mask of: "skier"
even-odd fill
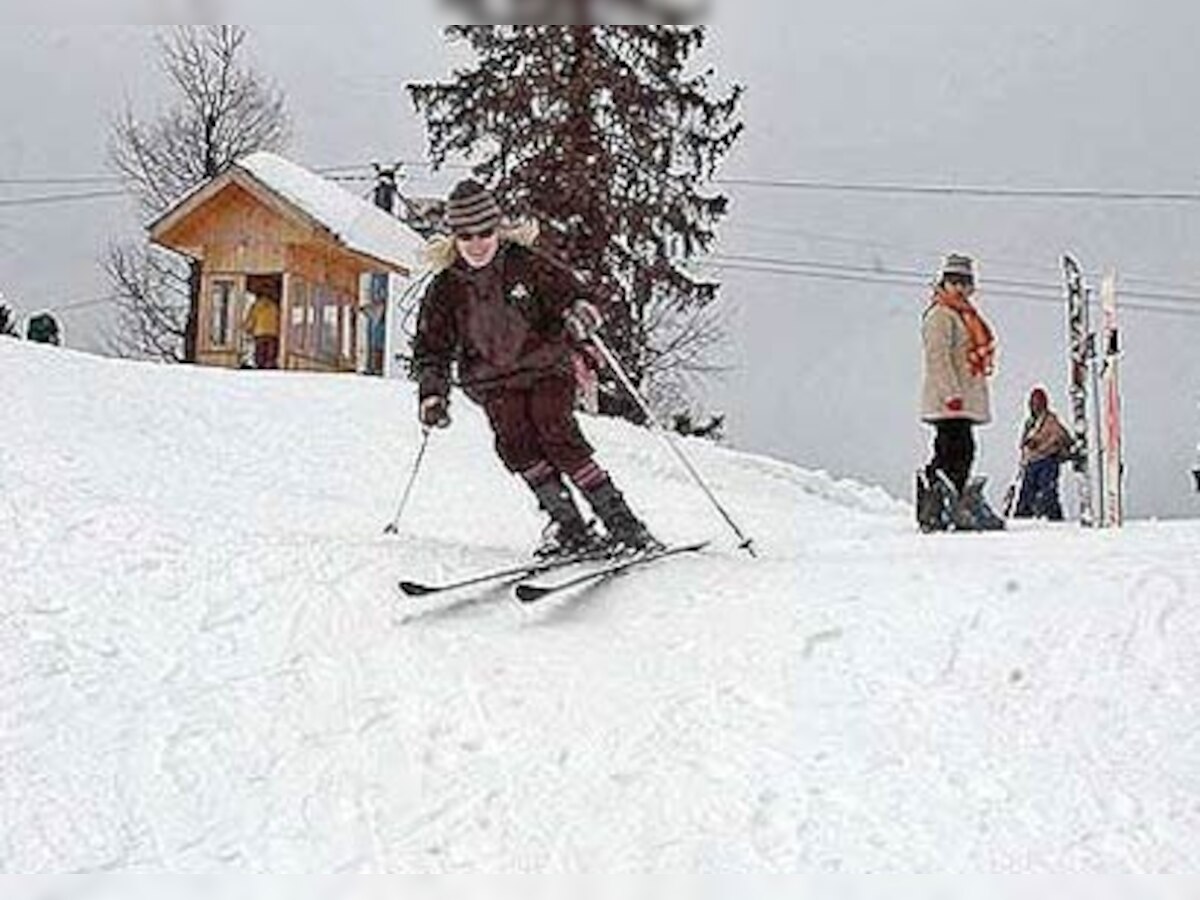
[[[631,509],[607,472],[598,464],[574,417],[573,353],[597,333],[604,319],[577,279],[565,267],[531,250],[538,233],[536,223],[507,223],[492,193],[470,178],[455,185],[448,199],[444,220],[452,235],[432,237],[427,247],[434,276],[422,300],[414,344],[414,367],[419,386],[419,419],[424,426],[447,427],[452,361],[457,363],[458,385],[485,411],[494,434],[496,451],[503,465],[526,482],[549,521],[535,555],[549,557],[598,550],[609,544],[616,550],[643,551],[662,547]],[[563,476],[584,495],[608,534],[603,539],[582,516]]]
[[[944,530],[952,526],[959,530],[990,530],[1004,527],[1003,521],[988,505],[983,495],[984,478],[969,478],[975,453],[974,426],[989,423],[991,416],[988,380],[993,373],[996,344],[993,332],[970,300],[975,290],[974,262],[970,257],[952,252],[945,258],[930,302],[923,315],[922,332],[924,359],[921,418],[936,429],[932,459],[917,475],[917,519],[922,531]]]
[[[1070,451],[1071,437],[1054,413],[1049,409],[1047,393],[1041,386],[1032,388],[1028,401],[1029,416],[1023,426],[1020,445],[1022,473],[1022,481],[1014,516],[1021,518],[1044,516],[1053,521],[1062,520],[1063,514],[1059,497],[1059,469],[1061,461]]]

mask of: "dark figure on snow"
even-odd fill
[[[49,313],[41,313],[31,317],[27,324],[26,336],[29,341],[53,345],[57,346],[61,344],[61,331],[57,320]]]
[[[435,274],[422,302],[414,345],[415,368],[419,384],[419,418],[424,426],[447,426],[452,362],[457,362],[457,382],[467,396],[484,408],[494,434],[496,452],[507,469],[521,476],[550,520],[536,554],[544,556],[593,550],[606,543],[582,517],[565,480],[569,480],[586,498],[607,532],[607,541],[617,548],[641,550],[661,546],[630,508],[606,471],[597,464],[575,418],[574,354],[600,329],[602,317],[568,267],[532,249],[537,233],[536,224],[507,224],[493,195],[471,179],[458,184],[449,195],[445,221],[453,237],[434,237],[428,246]]]
[[[975,454],[973,427],[991,422],[989,379],[993,373],[996,344],[992,330],[970,300],[975,290],[974,264],[970,257],[958,254],[947,255],[922,322],[924,372],[920,418],[935,428],[933,458],[917,476],[917,519],[922,530],[984,530],[1003,528],[1003,521],[988,505],[983,494],[984,478],[969,478]]]
[[[1022,474],[1022,482],[1014,514],[1018,518],[1043,517],[1055,521],[1062,520],[1063,514],[1059,497],[1059,472],[1062,459],[1069,454],[1072,442],[1070,435],[1049,407],[1047,394],[1042,387],[1034,387],[1029,396],[1029,416],[1023,426],[1020,445]]]

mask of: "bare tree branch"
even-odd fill
[[[130,243],[110,245],[103,265],[113,287],[117,312],[117,330],[110,340],[110,348],[117,356],[170,362],[182,362],[188,303],[188,269],[186,261],[164,250]]]
[[[245,31],[235,26],[180,27],[159,40],[163,68],[180,99],[151,122],[140,121],[130,106],[117,115],[111,126],[109,147],[110,159],[138,200],[146,217],[156,217],[193,188],[218,174],[243,155],[256,151],[281,149],[289,139],[290,127],[283,94],[267,84],[243,62]],[[173,361],[195,361],[199,282],[193,261],[191,274],[156,250],[137,256],[129,247],[110,250],[104,263],[119,297],[118,335],[114,340],[118,352]],[[179,284],[183,286],[183,325],[179,321]]]

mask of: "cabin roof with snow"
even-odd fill
[[[153,241],[197,258],[203,258],[203,249],[185,236],[184,227],[194,214],[235,184],[285,217],[323,233],[348,252],[361,258],[367,268],[379,268],[410,275],[417,267],[423,245],[422,237],[404,223],[324,177],[273,153],[260,151],[241,158],[224,172],[192,190],[147,227]]]

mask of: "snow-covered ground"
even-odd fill
[[[410,385],[371,379],[148,366],[0,339],[0,870],[6,873],[121,872],[419,873],[1188,872],[1200,853],[1200,522],[1133,523],[1118,533],[1026,522],[1006,534],[918,536],[908,507],[873,489],[695,441],[686,448],[761,551],[756,561],[737,551],[722,522],[655,436],[612,421],[585,420],[599,456],[661,537],[716,540],[705,555],[674,560],[533,608],[517,608],[503,589],[413,600],[397,596],[397,578],[436,578],[518,559],[536,540],[540,520],[521,486],[494,462],[483,418],[459,399],[452,429],[434,436],[399,536],[382,536],[419,444]],[[1128,897],[1166,897],[1165,889],[1127,881]],[[311,897],[376,896],[343,892],[336,879]],[[706,896],[744,895],[707,881]]]

